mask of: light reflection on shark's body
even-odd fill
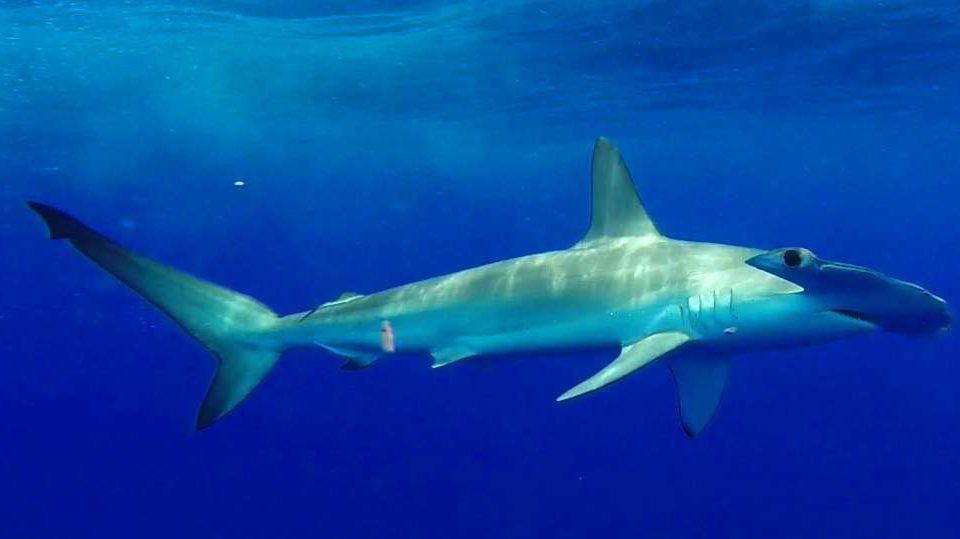
[[[701,431],[713,416],[726,382],[730,356],[735,353],[806,345],[877,329],[914,334],[933,333],[950,325],[946,303],[922,289],[863,268],[820,260],[804,248],[770,251],[669,239],[661,235],[644,209],[620,153],[604,138],[594,148],[592,219],[586,237],[569,249],[507,260],[363,296],[352,293],[303,313],[280,317],[252,299],[183,274],[124,249],[59,210],[37,203],[30,204],[48,223],[52,237],[69,239],[79,250],[160,307],[219,357],[220,367],[199,415],[198,426],[203,427],[222,417],[246,397],[273,366],[285,348],[316,344],[347,358],[349,367],[359,368],[392,351],[430,353],[436,368],[484,354],[617,345],[623,350],[610,365],[560,396],[561,401],[596,390],[662,358],[675,378],[684,430],[691,436]],[[383,331],[389,330],[390,348],[386,349]]]

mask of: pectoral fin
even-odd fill
[[[694,437],[706,427],[714,415],[721,399],[729,371],[730,361],[728,357],[720,357],[697,354],[685,355],[671,361],[669,366],[675,382],[682,425],[685,432],[689,437]]]
[[[680,346],[690,340],[690,336],[680,332],[666,332],[652,335],[623,348],[619,356],[612,362],[596,374],[559,396],[556,401],[564,401],[604,387],[651,363],[658,358]]]

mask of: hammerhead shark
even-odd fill
[[[220,364],[198,413],[197,430],[211,425],[244,401],[290,347],[319,346],[346,359],[345,368],[364,368],[379,358],[397,352],[428,353],[438,368],[482,355],[620,346],[620,354],[600,371],[558,396],[560,402],[598,390],[656,362],[665,363],[674,378],[682,427],[690,438],[700,433],[713,418],[725,387],[732,357],[738,353],[804,346],[877,330],[910,335],[934,334],[948,329],[952,319],[946,302],[922,288],[863,267],[822,260],[809,250],[797,247],[768,250],[670,239],[660,233],[642,203],[621,154],[609,140],[600,137],[595,143],[592,162],[592,218],[585,236],[568,249],[509,259],[367,295],[349,294],[304,312],[281,317],[254,299],[183,273],[126,249],[59,209],[33,201],[28,204],[45,221],[52,239],[67,239],[77,250],[155,305],[216,356]]]

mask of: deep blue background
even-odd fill
[[[239,411],[202,434],[191,432],[196,412],[215,363],[166,319],[62,244],[50,243],[22,201],[32,197],[61,205],[118,239],[177,267],[256,296],[282,313],[302,310],[347,290],[366,292],[503,258],[569,246],[587,226],[589,153],[594,136],[607,135],[620,144],[658,227],[672,237],[768,247],[803,244],[825,257],[866,265],[924,284],[954,304],[960,303],[960,183],[960,7],[956,1],[507,1],[499,2],[172,0],[165,2],[0,2],[0,536],[29,537],[958,537],[960,370],[957,335],[925,341],[877,335],[811,349],[740,358],[716,421],[700,439],[686,440],[677,423],[672,385],[664,368],[653,368],[600,394],[560,407],[554,397],[610,360],[604,353],[485,361],[432,371],[427,360],[385,360],[360,373],[343,373],[328,353],[293,352]]]

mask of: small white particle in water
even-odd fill
[[[245,181],[241,179],[238,179],[232,183],[236,187],[240,188],[245,186]]]
[[[737,329],[735,326],[727,327],[724,331],[724,333],[728,335],[732,335],[736,333]]]

